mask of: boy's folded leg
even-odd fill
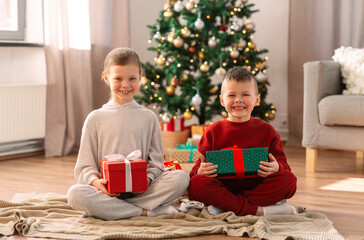
[[[161,215],[174,215],[178,213],[178,210],[174,207],[171,205],[162,205],[152,210],[148,210],[147,212],[147,216],[149,217],[153,217]]]
[[[279,203],[279,204],[267,206],[263,207],[264,215],[290,215],[297,214],[297,211],[295,207],[289,204],[285,203]]]

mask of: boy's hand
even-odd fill
[[[267,162],[261,161],[259,167],[263,170],[258,170],[258,175],[262,177],[268,177],[268,176],[273,174],[279,171],[279,165],[277,161],[274,156],[270,153],[269,156],[269,162]]]
[[[115,197],[121,195],[118,193],[110,193],[108,192],[106,187],[107,181],[106,179],[96,179],[92,181],[91,185],[93,186],[105,194],[111,196],[111,197]]]
[[[200,155],[201,162],[200,167],[197,172],[198,175],[203,175],[209,177],[215,177],[217,176],[216,171],[218,170],[216,170],[218,166],[216,165],[212,165],[214,164],[210,162],[206,162],[206,160],[204,156],[202,155]]]

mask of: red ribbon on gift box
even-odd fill
[[[164,168],[170,170],[171,170],[174,166],[176,170],[182,170],[182,169],[179,163],[177,162],[179,161],[166,161],[168,162],[164,162]]]
[[[242,149],[240,147],[239,149],[237,145],[233,145],[235,146],[221,149],[222,150],[233,150],[234,162],[235,171],[235,175],[236,179],[244,179],[245,177],[244,162],[244,158]]]

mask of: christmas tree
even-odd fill
[[[272,104],[266,102],[268,79],[266,75],[267,63],[267,57],[263,55],[269,51],[265,49],[258,49],[253,40],[253,35],[256,27],[250,18],[252,14],[258,11],[253,9],[254,5],[245,0],[190,0],[186,1],[178,0],[167,0],[164,7],[154,25],[147,25],[151,30],[151,37],[148,43],[155,43],[147,49],[155,52],[154,64],[149,62],[142,64],[144,75],[141,88],[142,96],[137,97],[138,102],[159,107],[162,120],[168,122],[171,117],[182,115],[186,120],[191,119],[193,115],[197,116],[200,124],[204,124],[217,114],[225,118],[227,114],[220,103],[219,96],[222,78],[228,69],[235,66],[242,66],[250,70],[257,79],[261,100],[260,105],[255,108],[252,115],[267,121],[274,119],[275,109]],[[214,82],[212,78],[220,80]]]

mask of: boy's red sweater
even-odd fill
[[[219,121],[207,127],[199,143],[198,148],[199,152],[206,157],[206,151],[216,150],[220,150],[223,148],[232,147],[236,145],[240,148],[247,148],[268,147],[268,152],[273,155],[280,165],[280,169],[291,170],[288,164],[279,135],[273,127],[268,123],[260,119],[251,117],[250,120],[241,123],[233,122],[226,120]],[[196,175],[201,163],[201,159],[199,158],[193,167],[190,173],[190,177]]]

